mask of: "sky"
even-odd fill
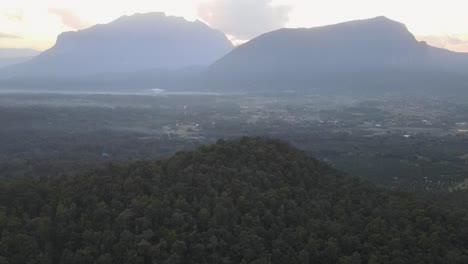
[[[0,48],[28,48],[44,50],[53,46],[58,35],[65,31],[80,30],[101,23],[107,23],[123,15],[131,15],[135,13],[164,12],[169,15],[182,16],[189,20],[201,20],[213,27],[222,30],[236,43],[242,43],[263,33],[283,27],[311,27],[320,26],[353,20],[369,18],[383,15],[406,24],[408,28],[418,39],[426,41],[432,45],[462,52],[468,52],[468,0],[462,0],[269,0],[0,0]]]

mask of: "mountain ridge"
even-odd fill
[[[164,89],[191,90],[195,89],[221,91],[277,92],[285,89],[301,92],[332,94],[377,96],[388,95],[444,96],[456,94],[468,94],[468,53],[458,53],[430,46],[417,40],[402,23],[383,17],[359,20],[312,28],[282,29],[266,33],[232,50],[232,45],[222,32],[211,29],[201,21],[187,22],[184,18],[167,16],[163,12],[123,16],[108,24],[99,25],[77,32],[67,32],[60,35],[55,46],[27,63],[3,69],[0,73],[4,80],[0,86],[25,88],[30,86],[47,87],[50,80],[59,80],[53,85],[93,89],[103,86],[121,89],[144,89],[156,87]],[[151,31],[155,39],[167,36],[167,45],[151,46],[151,42],[137,42],[136,55],[131,53],[126,57],[119,57],[122,50],[127,50],[126,45],[115,44],[102,50],[98,49],[93,53],[82,53],[74,51],[87,50],[101,40],[92,37],[97,34],[109,40],[124,38],[137,40]],[[187,29],[196,28],[195,32],[213,33],[216,43],[221,43],[222,51],[211,53],[211,48],[203,42],[197,43]],[[184,69],[194,68],[193,57],[189,54],[203,58],[205,64],[190,72]],[[204,52],[186,52],[184,42],[210,53],[209,60]],[[182,57],[183,67],[173,63],[175,57]],[[152,49],[162,51],[151,55],[147,51]],[[176,48],[177,52],[162,52]],[[137,31],[128,30],[139,27]],[[98,76],[107,76],[105,80]],[[124,35],[120,32],[131,32]]]

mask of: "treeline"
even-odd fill
[[[468,263],[468,213],[465,207],[448,208],[424,199],[417,199],[407,193],[384,190],[357,179],[343,175],[281,141],[257,138],[244,138],[234,141],[220,141],[214,145],[201,147],[196,151],[178,153],[169,159],[157,162],[138,162],[127,165],[114,165],[73,176],[21,180],[0,184],[0,264],[49,263],[110,263],[279,263],[367,263],[372,264],[421,263]]]

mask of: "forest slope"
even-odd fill
[[[411,195],[383,190],[357,179],[346,176],[281,141],[257,138],[243,138],[235,141],[225,141],[190,152],[181,152],[169,159],[157,162],[139,162],[124,166],[110,166],[105,169],[57,179],[41,179],[0,184],[0,235],[0,263],[265,263],[468,263],[468,213],[463,210],[449,210],[414,199]]]

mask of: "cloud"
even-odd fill
[[[289,19],[290,6],[276,6],[272,5],[272,0],[208,0],[200,4],[198,8],[198,16],[212,27],[216,28],[237,39],[243,40],[247,40],[262,34],[285,26]]]
[[[16,39],[21,37],[14,35],[0,32],[0,39],[5,38],[12,39]]]
[[[428,43],[429,45],[454,51],[461,52],[468,52],[468,36],[450,35],[441,36],[435,35],[431,35],[427,36],[418,36],[419,41],[424,41]]]
[[[49,8],[49,12],[60,17],[62,21],[63,24],[71,28],[76,30],[80,30],[89,27],[89,24],[85,22],[79,17],[72,12],[71,10],[67,9],[53,8]]]
[[[1,12],[0,15],[6,18],[11,21],[23,21],[24,16],[23,12],[24,13],[22,9],[17,9],[17,10],[10,12]]]

